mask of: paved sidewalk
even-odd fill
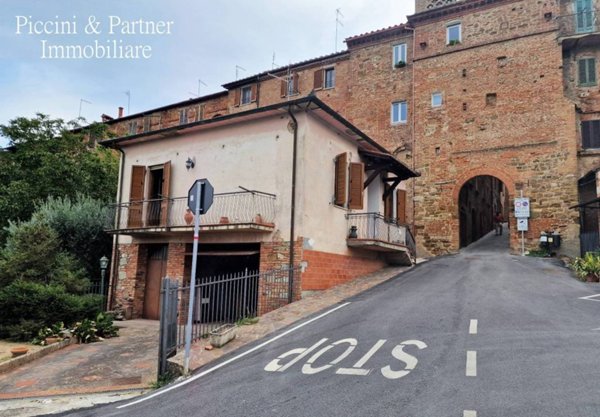
[[[156,380],[158,333],[158,321],[142,320],[131,320],[115,323],[121,328],[119,337],[108,339],[101,342],[84,345],[72,345],[29,363],[5,374],[0,374],[0,400],[33,397],[43,397],[66,394],[76,394],[147,388],[150,383]]]
[[[327,290],[315,292],[304,296],[301,300],[261,316],[257,324],[239,327],[237,338],[220,349],[206,350],[203,348],[209,344],[208,340],[203,340],[192,345],[190,360],[190,370],[195,370],[224,355],[242,347],[271,333],[346,299],[371,288],[411,268],[409,267],[388,267],[377,272],[354,280]],[[183,350],[170,360],[183,366]]]

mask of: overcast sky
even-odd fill
[[[69,120],[77,118],[82,98],[90,103],[82,103],[81,115],[89,121],[98,119],[102,113],[116,116],[118,106],[127,107],[128,98],[124,91],[131,91],[130,114],[194,97],[200,78],[207,86],[201,85],[201,95],[221,91],[221,84],[236,80],[236,64],[247,70],[238,70],[240,79],[271,68],[274,52],[276,65],[283,65],[335,52],[336,9],[341,8],[343,26],[339,26],[337,51],[345,49],[343,38],[407,21],[406,16],[414,12],[414,0],[307,0],[295,1],[257,0],[198,1],[170,0],[105,0],[92,3],[78,0],[3,0],[0,18],[0,125],[19,115],[30,117],[39,112]],[[42,40],[57,45],[91,45],[96,39],[102,44],[113,40],[134,45],[149,45],[152,49],[150,59],[124,60],[90,59],[66,60],[42,59]],[[110,15],[123,20],[172,21],[171,34],[149,35],[107,34]],[[76,21],[77,34],[64,35],[46,34],[29,34],[29,21]],[[83,33],[91,15],[100,23],[98,35]],[[46,30],[55,31],[54,24],[46,24]],[[7,144],[6,140],[0,138],[0,146]],[[16,34],[18,22],[22,33]]]

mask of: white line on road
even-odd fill
[[[472,335],[477,334],[478,324],[478,320],[474,319],[472,319],[470,320],[469,333]]]
[[[596,299],[594,298],[600,297],[600,294],[596,294],[592,295],[583,297],[579,297],[579,299],[585,300],[596,301],[600,302],[600,299]]]
[[[477,417],[477,412],[472,410],[464,410],[463,415],[463,417]]]
[[[183,381],[135,401],[116,407],[118,409],[128,407],[145,401],[163,394],[192,382],[210,373],[243,357],[272,343],[281,338],[299,329],[324,317],[352,303],[346,302],[315,317],[288,330],[260,344],[213,367],[206,370]]]
[[[477,374],[477,357],[476,359],[477,352],[475,351],[467,351],[466,370],[466,376],[476,376]]]

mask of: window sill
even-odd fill
[[[592,83],[588,84],[578,84],[577,87],[584,88],[591,88],[596,87],[599,85],[596,83]]]
[[[586,148],[578,150],[578,154],[581,156],[595,156],[600,155],[600,148]]]
[[[406,121],[401,121],[397,122],[391,122],[391,126],[405,126],[409,123]]]

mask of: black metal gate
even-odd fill
[[[177,280],[166,277],[162,281],[161,285],[160,308],[160,333],[158,375],[164,375],[167,371],[167,359],[176,354],[177,350],[178,299],[179,285]]]
[[[600,233],[597,231],[592,231],[590,232],[586,232],[580,233],[580,237],[581,255],[584,256],[588,252],[600,252]]]

